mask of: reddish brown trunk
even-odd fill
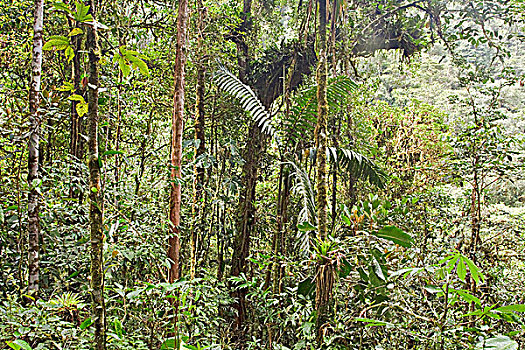
[[[172,282],[180,278],[180,222],[181,200],[181,183],[182,139],[183,132],[184,106],[185,95],[184,91],[185,83],[185,67],[186,57],[185,53],[186,45],[186,35],[188,16],[188,4],[187,0],[180,0],[177,21],[177,34],[176,51],[174,75],[174,102],[172,122],[171,163],[171,169],[170,184],[171,188],[170,199],[170,212],[169,216],[171,224],[168,253],[168,257],[171,261],[169,272],[169,281]]]

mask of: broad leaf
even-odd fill
[[[32,350],[31,346],[26,342],[25,341],[20,339],[16,339],[15,341],[6,341],[6,344],[10,347],[15,350],[22,350],[20,349],[27,350]]]
[[[385,239],[389,240],[404,247],[411,247],[413,241],[412,237],[400,229],[394,226],[386,226],[376,232],[371,232],[376,236]]]
[[[68,35],[70,37],[78,35],[83,33],[82,29],[81,29],[77,27],[77,28],[72,29]]]
[[[53,50],[53,49],[60,50],[64,50],[70,46],[69,38],[67,37],[55,35],[50,37],[48,41],[43,45],[42,49],[46,51]]]
[[[312,278],[311,277],[307,277],[302,281],[298,283],[297,291],[298,295],[302,295],[302,296],[306,297],[312,293],[315,288],[315,283],[314,283]]]
[[[498,336],[496,337],[490,338],[478,343],[476,346],[476,349],[497,350],[518,350],[518,343],[506,336]]]

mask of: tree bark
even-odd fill
[[[251,235],[253,228],[255,213],[255,208],[254,203],[256,191],[258,160],[263,144],[263,136],[256,122],[252,122],[250,126],[245,148],[243,152],[243,158],[245,161],[242,171],[242,181],[243,187],[240,194],[237,214],[236,235],[234,239],[234,248],[231,263],[231,271],[230,275],[236,277],[246,272],[246,258],[249,256]],[[251,10],[252,0],[244,0],[240,24],[236,34],[238,36],[235,40],[237,47],[237,56],[239,71],[239,79],[245,84],[250,71],[249,58],[249,49],[246,41],[246,37],[251,28]],[[235,338],[240,344],[241,348],[245,347],[243,334],[241,329],[246,316],[246,289],[238,289],[234,287],[230,295],[235,299],[234,308],[238,311],[233,325],[236,332]]]
[[[190,278],[193,279],[195,277],[197,265],[198,235],[199,228],[198,221],[203,208],[204,167],[197,164],[200,157],[206,152],[205,141],[205,111],[204,107],[205,89],[205,68],[203,60],[204,10],[202,0],[197,0],[198,12],[198,22],[197,26],[198,36],[197,48],[198,54],[197,63],[197,83],[196,88],[195,115],[195,140],[198,144],[195,153],[195,179],[193,183],[194,200],[192,209],[191,252]]]
[[[318,0],[318,40],[319,60],[316,77],[317,81],[317,92],[318,110],[317,123],[315,131],[315,136],[317,152],[316,159],[316,187],[317,193],[316,200],[317,204],[318,226],[318,236],[320,240],[325,240],[328,234],[327,227],[327,165],[326,160],[327,138],[327,123],[328,109],[326,88],[327,80],[327,59],[326,0]],[[318,262],[317,266],[316,281],[316,306],[317,316],[316,321],[317,341],[320,347],[323,343],[323,331],[324,325],[328,320],[329,308],[329,304],[333,282],[333,274],[332,267],[329,262],[325,263]]]
[[[239,201],[239,206],[237,224],[237,232],[234,243],[234,248],[232,257],[231,276],[238,276],[242,273],[246,273],[246,259],[249,255],[250,249],[251,234],[253,230],[256,209],[254,204],[256,191],[258,161],[263,145],[263,136],[260,129],[255,122],[252,122],[249,133],[247,145],[244,151],[243,157],[245,161],[242,172],[243,184]],[[244,321],[246,313],[246,305],[245,301],[246,293],[246,289],[237,289],[231,294],[236,300],[235,307],[237,311],[237,317],[234,325],[236,329],[240,329]]]
[[[171,188],[170,199],[170,212],[169,216],[171,225],[170,232],[168,253],[168,257],[171,261],[169,272],[169,282],[171,283],[180,278],[180,222],[181,200],[181,182],[182,141],[184,118],[185,83],[186,43],[186,36],[188,17],[188,0],[180,0],[177,19],[177,37],[174,76],[174,102],[172,121],[171,162],[171,167],[170,184]]]
[[[29,136],[28,153],[28,185],[30,189],[28,199],[28,264],[29,270],[28,277],[28,294],[37,296],[39,288],[39,250],[40,230],[39,209],[40,189],[39,166],[40,134],[41,117],[39,113],[41,80],[42,62],[42,51],[43,41],[42,36],[43,28],[44,0],[35,0],[33,36],[32,79],[29,94],[29,104],[31,131]]]
[[[71,157],[71,166],[70,175],[71,177],[70,198],[78,198],[80,205],[83,201],[83,193],[79,185],[81,173],[80,163],[82,162],[84,145],[81,138],[83,118],[78,115],[76,108],[78,101],[71,101],[70,153]],[[81,51],[82,47],[82,35],[76,35],[71,38],[74,48],[73,67],[73,82],[76,95],[77,94],[83,96],[85,91],[81,83],[81,69],[82,55]],[[79,27],[78,22],[76,27]]]
[[[89,64],[88,93],[88,157],[89,179],[90,221],[91,259],[91,284],[92,306],[92,320],[94,327],[94,346],[96,350],[106,350],[106,329],[104,291],[103,250],[103,196],[101,186],[101,176],[99,158],[99,149],[98,131],[99,123],[98,104],[99,70],[100,51],[96,26],[85,26],[87,33],[86,48],[88,52]],[[95,0],[89,0],[89,12],[96,18]]]

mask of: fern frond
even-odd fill
[[[250,113],[255,122],[256,122],[263,132],[271,136],[275,136],[275,130],[271,124],[271,119],[269,114],[253,90],[247,85],[243,83],[225,67],[223,65],[219,64],[214,76],[214,80],[219,87],[220,88],[237,98],[240,102],[242,107],[245,111]]]

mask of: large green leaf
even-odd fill
[[[389,240],[404,247],[411,247],[413,241],[412,237],[400,229],[394,226],[386,226],[376,232],[373,232],[374,235],[381,238]]]
[[[302,281],[298,283],[297,291],[298,295],[301,295],[305,297],[311,294],[315,288],[315,283],[314,283],[312,278],[311,277],[307,277]]]
[[[516,304],[512,305],[509,305],[500,307],[495,310],[497,310],[501,312],[525,312],[525,304]]]
[[[497,350],[518,350],[518,343],[506,336],[499,336],[487,339],[483,342],[479,342],[476,346],[476,349]]]
[[[68,37],[67,37],[56,35],[50,37],[48,41],[43,45],[42,49],[45,51],[56,49],[57,50],[64,50],[69,47],[70,47],[70,42]]]
[[[6,341],[6,344],[10,347],[15,350],[32,350],[31,346],[25,341],[20,339],[16,339],[15,341]]]

